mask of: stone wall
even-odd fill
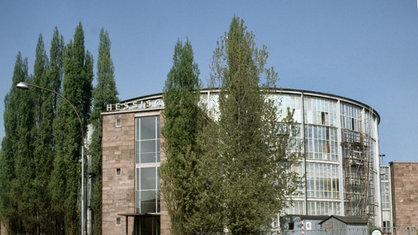
[[[418,162],[390,162],[391,180],[392,201],[393,219],[393,227],[412,226],[418,226],[418,188],[417,184],[418,178]]]
[[[171,235],[171,223],[170,218],[168,214],[167,208],[164,202],[164,196],[162,193],[160,199],[161,200],[160,209],[160,229],[161,235]],[[162,148],[160,154],[160,161],[163,165],[166,160],[166,155]],[[160,129],[162,129],[164,125],[164,119],[162,115],[160,115]],[[164,139],[162,135],[160,137],[160,146],[164,146]],[[160,184],[163,184],[162,180]]]
[[[134,113],[123,113],[125,114],[103,115],[102,159],[103,185],[102,191],[103,195],[102,202],[102,228],[103,234],[121,235],[126,233],[126,224],[125,217],[117,214],[126,213],[134,213],[135,211],[135,136]],[[129,217],[129,234],[132,234],[134,222],[133,217]]]
[[[103,194],[102,203],[103,210],[102,215],[102,231],[104,235],[108,234],[113,235],[126,234],[126,218],[128,218],[128,234],[133,234],[134,226],[134,216],[126,217],[118,214],[129,214],[133,215],[135,212],[135,118],[136,112],[120,113],[108,113],[103,116],[103,126],[102,149],[103,157],[102,161],[103,175],[103,186],[102,190]],[[161,195],[160,218],[160,235],[170,235],[170,221],[166,207],[163,201],[163,195]],[[163,150],[161,150],[160,159],[162,163],[165,161],[165,155]],[[163,117],[160,114],[160,130],[164,124]],[[117,169],[120,169],[120,176],[116,175]],[[161,135],[161,147],[164,141]],[[120,225],[116,223],[118,217],[120,221]],[[143,111],[140,116],[147,115]],[[156,114],[155,109],[152,115]]]

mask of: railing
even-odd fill
[[[280,233],[272,233],[270,234],[293,235],[367,235],[372,234],[373,229],[367,228],[340,228],[326,229],[322,228],[320,229],[302,230],[299,228],[294,230],[284,230]],[[378,228],[383,235],[418,235],[418,226],[401,226],[397,227],[390,227]]]

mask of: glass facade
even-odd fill
[[[308,96],[304,98],[304,123],[307,124],[319,125],[336,127],[338,123],[337,114],[336,112],[337,108],[336,101],[329,100],[322,98],[312,97]]]
[[[379,169],[378,160],[373,159],[378,157],[378,126],[379,118],[376,112],[369,107],[355,101],[336,96],[326,94],[293,90],[278,90],[269,94],[267,98],[273,101],[278,107],[279,120],[285,116],[288,109],[294,112],[294,120],[300,124],[300,135],[297,137],[299,141],[304,140],[303,148],[304,158],[299,166],[292,169],[304,176],[304,183],[298,190],[298,194],[293,197],[293,203],[285,213],[292,214],[321,215],[360,215],[365,211],[378,217],[380,207],[380,195],[378,173]],[[159,195],[160,139],[160,123],[159,116],[146,116],[135,118],[136,136],[135,140],[136,174],[136,209],[138,213],[160,212]],[[219,89],[201,91],[200,106],[204,108],[215,121],[219,118]]]
[[[382,211],[383,231],[387,233],[390,233],[392,229],[393,224],[392,213],[391,197],[390,174],[390,170],[389,166],[381,166],[380,169],[380,174],[381,188],[380,186],[381,194],[381,203]]]
[[[361,108],[350,104],[342,103],[341,106],[341,128],[357,132],[361,132],[361,120],[362,122]]]
[[[282,92],[270,95],[270,99],[274,100],[283,114],[287,108],[294,110],[294,118],[303,128],[302,133],[304,141],[304,149],[305,157],[298,171],[305,175],[305,188],[298,191],[302,192],[293,197],[294,203],[286,210],[286,214],[327,215],[348,215],[363,216],[366,210],[371,223],[378,224],[380,220],[379,191],[377,191],[379,184],[377,177],[379,169],[377,160],[378,152],[377,142],[378,138],[378,116],[370,107],[339,97],[308,92]]]
[[[337,129],[331,127],[321,126],[305,125],[305,141],[306,155],[307,159],[328,161],[335,162],[339,162],[338,153],[338,149],[339,147],[337,137]]]
[[[332,201],[308,201],[308,210],[310,215],[335,215],[340,214],[340,202]]]
[[[136,172],[136,183],[135,187],[136,191],[136,213],[155,213],[160,212],[160,174],[159,170],[160,166],[160,116],[148,116],[146,117],[139,117],[135,119],[135,128],[136,136],[135,140]]]
[[[376,112],[367,106],[355,101],[332,95],[306,91],[288,90],[278,90],[268,95],[267,99],[271,100],[277,105],[279,120],[285,116],[288,108],[294,112],[294,120],[300,124],[300,140],[304,140],[303,149],[305,156],[299,167],[292,169],[305,176],[305,184],[298,189],[297,195],[292,197],[293,201],[286,211],[287,214],[324,215],[345,215],[364,216],[366,212],[372,224],[378,224],[380,220],[380,195],[378,173],[379,169],[378,158],[378,126],[379,118]],[[219,114],[218,91],[216,90],[203,91],[201,95],[201,105],[205,107],[211,117],[216,120]]]
[[[308,162],[306,171],[307,177],[306,188],[307,186],[307,194],[308,198],[333,199],[337,199],[340,197],[339,188],[339,164],[317,163]]]
[[[382,210],[386,209],[390,209],[391,207],[390,202],[391,204],[390,198],[389,171],[389,167],[385,166],[383,167],[381,167],[381,175],[380,173],[381,179],[381,191],[382,203],[381,201],[382,206]]]

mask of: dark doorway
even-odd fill
[[[128,217],[134,217],[134,220],[133,235],[160,235],[160,214],[158,213],[147,213],[143,214],[129,213],[118,214],[125,217],[126,221],[126,235],[128,235],[129,226],[128,221]]]
[[[160,215],[146,214],[135,217],[135,235],[160,235]]]

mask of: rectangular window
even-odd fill
[[[321,124],[324,125],[326,124],[326,114],[328,113],[324,112],[321,112]]]
[[[115,123],[115,127],[121,127],[122,126],[121,119],[120,118],[116,118]]]
[[[135,132],[136,162],[136,209],[137,213],[156,213],[160,212],[160,174],[159,170],[160,164],[160,120],[159,116],[148,116],[144,117],[140,117],[136,118],[135,125],[136,134]]]
[[[155,163],[160,161],[160,133],[159,120],[159,116],[153,116],[149,117],[145,117],[137,118],[136,123],[136,163]]]

